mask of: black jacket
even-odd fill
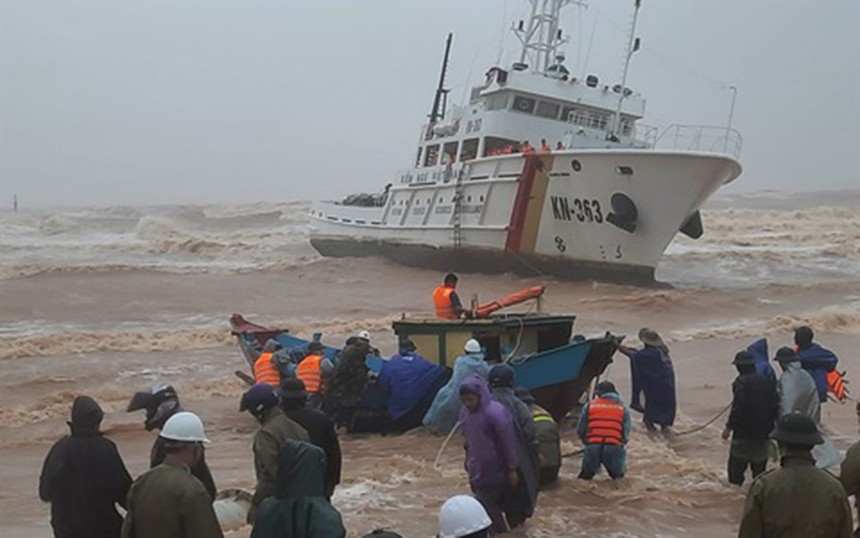
[[[773,429],[778,413],[778,398],[773,384],[763,375],[756,373],[748,373],[737,376],[732,385],[733,397],[730,414],[727,425],[733,432],[733,438],[741,440],[766,440]]]
[[[52,446],[44,462],[39,485],[39,495],[42,500],[51,503],[51,521],[55,538],[115,538],[119,536],[123,520],[114,507],[115,502],[125,507],[127,493],[132,480],[114,443],[97,431],[77,432],[60,440]]]
[[[304,428],[308,433],[311,443],[319,447],[325,452],[326,460],[324,475],[324,488],[326,497],[330,499],[336,485],[340,483],[341,475],[342,457],[339,442],[334,423],[324,413],[305,407],[300,403],[291,404],[287,403],[283,408],[285,414]]]

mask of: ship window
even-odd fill
[[[480,203],[481,202],[484,202],[484,195],[481,195],[479,198]]]
[[[574,117],[577,110],[575,107],[564,107],[561,116],[561,120],[567,122],[574,122]]]
[[[577,172],[581,171],[582,167],[580,161],[575,159],[573,159],[571,165],[573,170]]]
[[[453,164],[456,160],[458,146],[458,142],[449,142],[444,145],[443,152],[443,157],[442,164]]]
[[[616,167],[616,172],[620,175],[630,176],[633,175],[633,168],[629,166],[625,165],[620,165]]]
[[[534,112],[536,103],[536,100],[531,98],[520,96],[515,96],[513,102],[513,110],[530,114]]]
[[[560,105],[554,103],[543,101],[539,101],[537,108],[537,115],[546,118],[552,119],[556,119],[559,113]]]
[[[418,149],[416,157],[415,166],[418,167],[420,166],[421,162],[422,147],[419,146]]]
[[[468,161],[474,159],[477,155],[479,140],[478,138],[474,138],[463,141],[461,148],[460,156],[459,161]]]
[[[441,195],[438,200],[438,203],[441,203],[439,204],[443,203],[443,198]]]
[[[505,148],[509,146],[513,148],[512,152],[517,152],[519,147],[519,142],[514,140],[492,137],[485,138],[484,156],[490,156],[494,155],[505,154]]]
[[[506,109],[508,105],[508,97],[509,97],[507,93],[498,93],[488,97],[486,101],[486,107],[488,111]]]
[[[438,162],[439,144],[435,145],[427,146],[425,154],[424,165],[428,167],[435,166]]]
[[[467,202],[471,202],[472,200],[472,198],[470,194],[468,197],[467,195]]]

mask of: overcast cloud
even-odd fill
[[[253,0],[0,0],[0,204],[8,205],[14,192],[28,206],[277,201],[339,197],[347,192],[379,189],[412,160],[419,128],[430,108],[447,31],[455,34],[448,82],[457,103],[499,57],[508,66],[519,50],[508,27],[526,12],[524,0],[343,0],[339,1]],[[744,134],[743,175],[732,190],[814,190],[858,187],[860,164],[860,68],[860,3],[856,0],[722,0],[644,0],[637,31],[644,45],[634,58],[628,83],[648,100],[645,124],[691,123],[726,124],[731,96],[727,84],[739,87],[734,126]],[[562,25],[572,41],[565,47],[571,71],[597,73],[604,82],[617,82],[632,0],[591,0],[588,10],[568,7]]]

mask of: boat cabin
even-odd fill
[[[416,345],[420,354],[430,361],[445,366],[452,366],[456,357],[462,355],[465,343],[472,338],[476,338],[486,350],[488,362],[498,362],[509,356],[517,357],[552,350],[566,345],[570,342],[575,316],[570,315],[510,314],[478,319],[404,319],[393,322],[393,328],[399,343],[410,340]]]

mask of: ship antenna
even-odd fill
[[[447,94],[451,91],[444,88],[445,78],[449,60],[449,56],[453,34],[449,33],[447,37],[445,51],[438,85],[434,99],[431,112],[429,115],[431,125],[441,119],[444,119],[445,107],[447,103]]]
[[[527,59],[533,59],[531,70],[535,73],[546,73],[556,60],[558,48],[569,40],[562,36],[559,24],[561,9],[570,4],[575,4],[581,6],[586,6],[586,0],[530,0],[531,6],[531,12],[527,26],[521,20],[518,26],[513,28],[514,33],[523,45],[520,57],[520,64],[527,64]]]
[[[641,2],[641,0],[634,0],[634,9],[628,35],[628,40],[626,50],[618,100],[615,113],[612,120],[610,128],[606,138],[612,141],[618,141],[618,129],[620,125],[620,118],[623,99],[627,96],[628,92],[626,86],[626,82],[629,66],[632,56],[640,47],[640,39],[635,36],[635,29]]]

